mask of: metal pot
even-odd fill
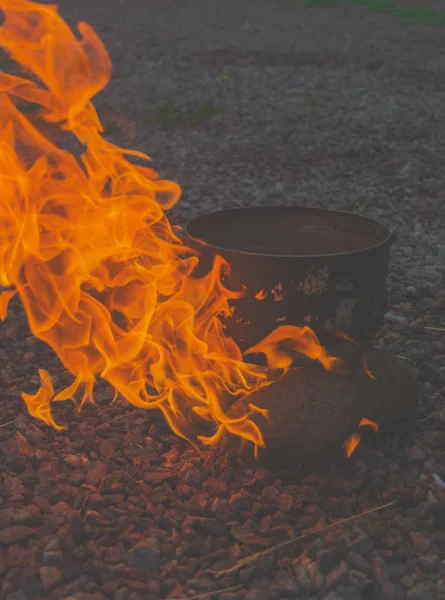
[[[240,299],[232,301],[233,314],[224,321],[226,334],[234,339],[243,351],[252,346],[280,325],[309,325],[327,348],[338,345],[338,338],[334,333],[341,330],[363,345],[369,345],[383,321],[387,299],[386,282],[390,249],[396,238],[384,225],[372,219],[350,213],[314,208],[286,207],[255,207],[224,210],[197,217],[186,224],[187,243],[199,252],[201,258],[195,275],[199,276],[210,270],[215,255],[221,255],[231,266],[231,274],[224,279],[225,287],[236,290],[245,289],[245,295]]]

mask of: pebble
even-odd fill
[[[348,564],[352,567],[367,574],[367,575],[371,575],[373,571],[372,567],[369,561],[361,554],[355,551],[350,551],[348,554]]]
[[[296,577],[289,573],[285,571],[280,571],[274,579],[273,583],[277,590],[279,590],[287,596],[293,594],[297,594],[299,589],[298,583]]]
[[[422,462],[425,460],[426,456],[424,450],[417,446],[414,446],[407,450],[407,456],[408,462],[412,464],[415,463]]]
[[[346,583],[348,579],[348,574],[349,576],[348,569],[346,563],[343,561],[335,567],[330,571],[326,577],[326,585],[328,589],[338,586],[342,583]]]
[[[385,562],[382,557],[378,556],[374,556],[372,560],[373,570],[375,580],[382,586],[389,581],[389,577],[387,567]]]
[[[138,543],[125,553],[125,560],[128,565],[137,569],[145,573],[150,573],[157,570],[161,563],[161,556],[159,544],[156,538],[147,538]]]
[[[101,462],[97,462],[93,464],[87,472],[85,480],[88,485],[98,486],[105,474],[107,469],[105,464]]]
[[[15,525],[17,526],[8,527],[0,531],[0,546],[5,546],[17,543],[20,543],[25,541],[36,534],[36,529],[27,526]]]
[[[423,571],[427,573],[435,573],[438,571],[440,564],[440,559],[438,555],[429,555],[425,556],[419,556],[419,563]]]
[[[426,534],[420,531],[410,531],[408,534],[409,537],[416,550],[421,553],[426,553],[431,545],[431,538]]]
[[[56,567],[60,567],[64,565],[65,559],[63,553],[59,551],[52,551],[48,552],[45,552],[42,557],[42,566]]]
[[[244,597],[244,600],[268,600],[267,596],[265,594],[264,590],[263,590],[259,588],[255,588],[248,590]]]
[[[283,512],[290,512],[293,506],[294,502],[294,501],[291,495],[289,494],[282,493],[279,497],[278,506],[279,504],[279,509]]]
[[[48,592],[55,588],[62,582],[63,578],[62,573],[59,568],[52,566],[44,566],[40,568],[40,575],[44,591]]]
[[[415,585],[408,591],[407,596],[407,600],[434,600],[434,597],[429,585],[424,583],[420,583]]]
[[[364,588],[369,580],[369,577],[364,573],[355,569],[351,569],[349,572],[348,578],[350,585],[356,588]]]
[[[327,575],[330,571],[340,563],[340,558],[336,552],[326,549],[318,551],[316,555],[316,560],[319,566],[320,571],[323,575]]]

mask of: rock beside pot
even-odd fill
[[[244,413],[249,403],[270,411],[268,420],[259,414],[252,417],[260,427],[267,447],[259,451],[260,462],[270,467],[287,469],[312,468],[345,453],[342,446],[348,436],[355,432],[361,419],[365,417],[378,423],[381,431],[398,422],[414,416],[418,405],[419,389],[416,380],[404,363],[384,350],[372,348],[363,353],[362,360],[351,361],[351,372],[347,375],[328,372],[317,362],[298,369],[291,369],[268,387],[249,394],[237,401],[230,409],[229,414],[239,416]]]

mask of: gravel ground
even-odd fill
[[[185,195],[172,216],[179,221],[214,208],[259,204],[297,204],[348,209],[381,219],[400,235],[391,258],[389,314],[376,342],[410,362],[423,387],[419,418],[387,439],[375,438],[361,445],[351,459],[306,478],[248,468],[232,455],[199,454],[170,433],[162,420],[118,402],[109,408],[110,389],[99,390],[98,404],[79,413],[63,405],[59,417],[70,424],[67,431],[56,433],[26,414],[19,393],[37,389],[37,367],[45,366],[62,383],[67,378],[53,354],[30,335],[21,307],[13,303],[8,319],[0,328],[0,597],[5,599],[150,600],[210,596],[216,589],[230,589],[213,595],[220,600],[344,599],[417,600],[445,599],[445,493],[433,476],[445,477],[445,330],[445,222],[445,140],[442,134],[445,124],[445,29],[404,23],[392,15],[375,13],[355,5],[329,9],[303,8],[293,1],[140,0],[62,0],[60,13],[72,23],[83,19],[94,25],[112,54],[115,80],[96,102],[110,139],[149,153],[163,175],[182,184]],[[217,578],[211,571],[227,569],[244,557],[306,533],[310,535]],[[316,535],[310,531],[393,501],[396,505]]]

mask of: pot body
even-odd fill
[[[386,284],[390,248],[395,238],[385,226],[371,219],[344,212],[310,208],[288,207],[262,207],[225,210],[200,217],[189,222],[186,228],[189,244],[200,252],[200,260],[196,275],[201,275],[211,268],[215,255],[221,255],[230,266],[231,273],[222,280],[229,289],[244,290],[243,298],[231,301],[232,315],[224,320],[226,334],[234,339],[243,351],[259,342],[280,325],[310,326],[327,348],[338,344],[337,332],[341,331],[364,345],[369,345],[383,321],[387,301]]]

